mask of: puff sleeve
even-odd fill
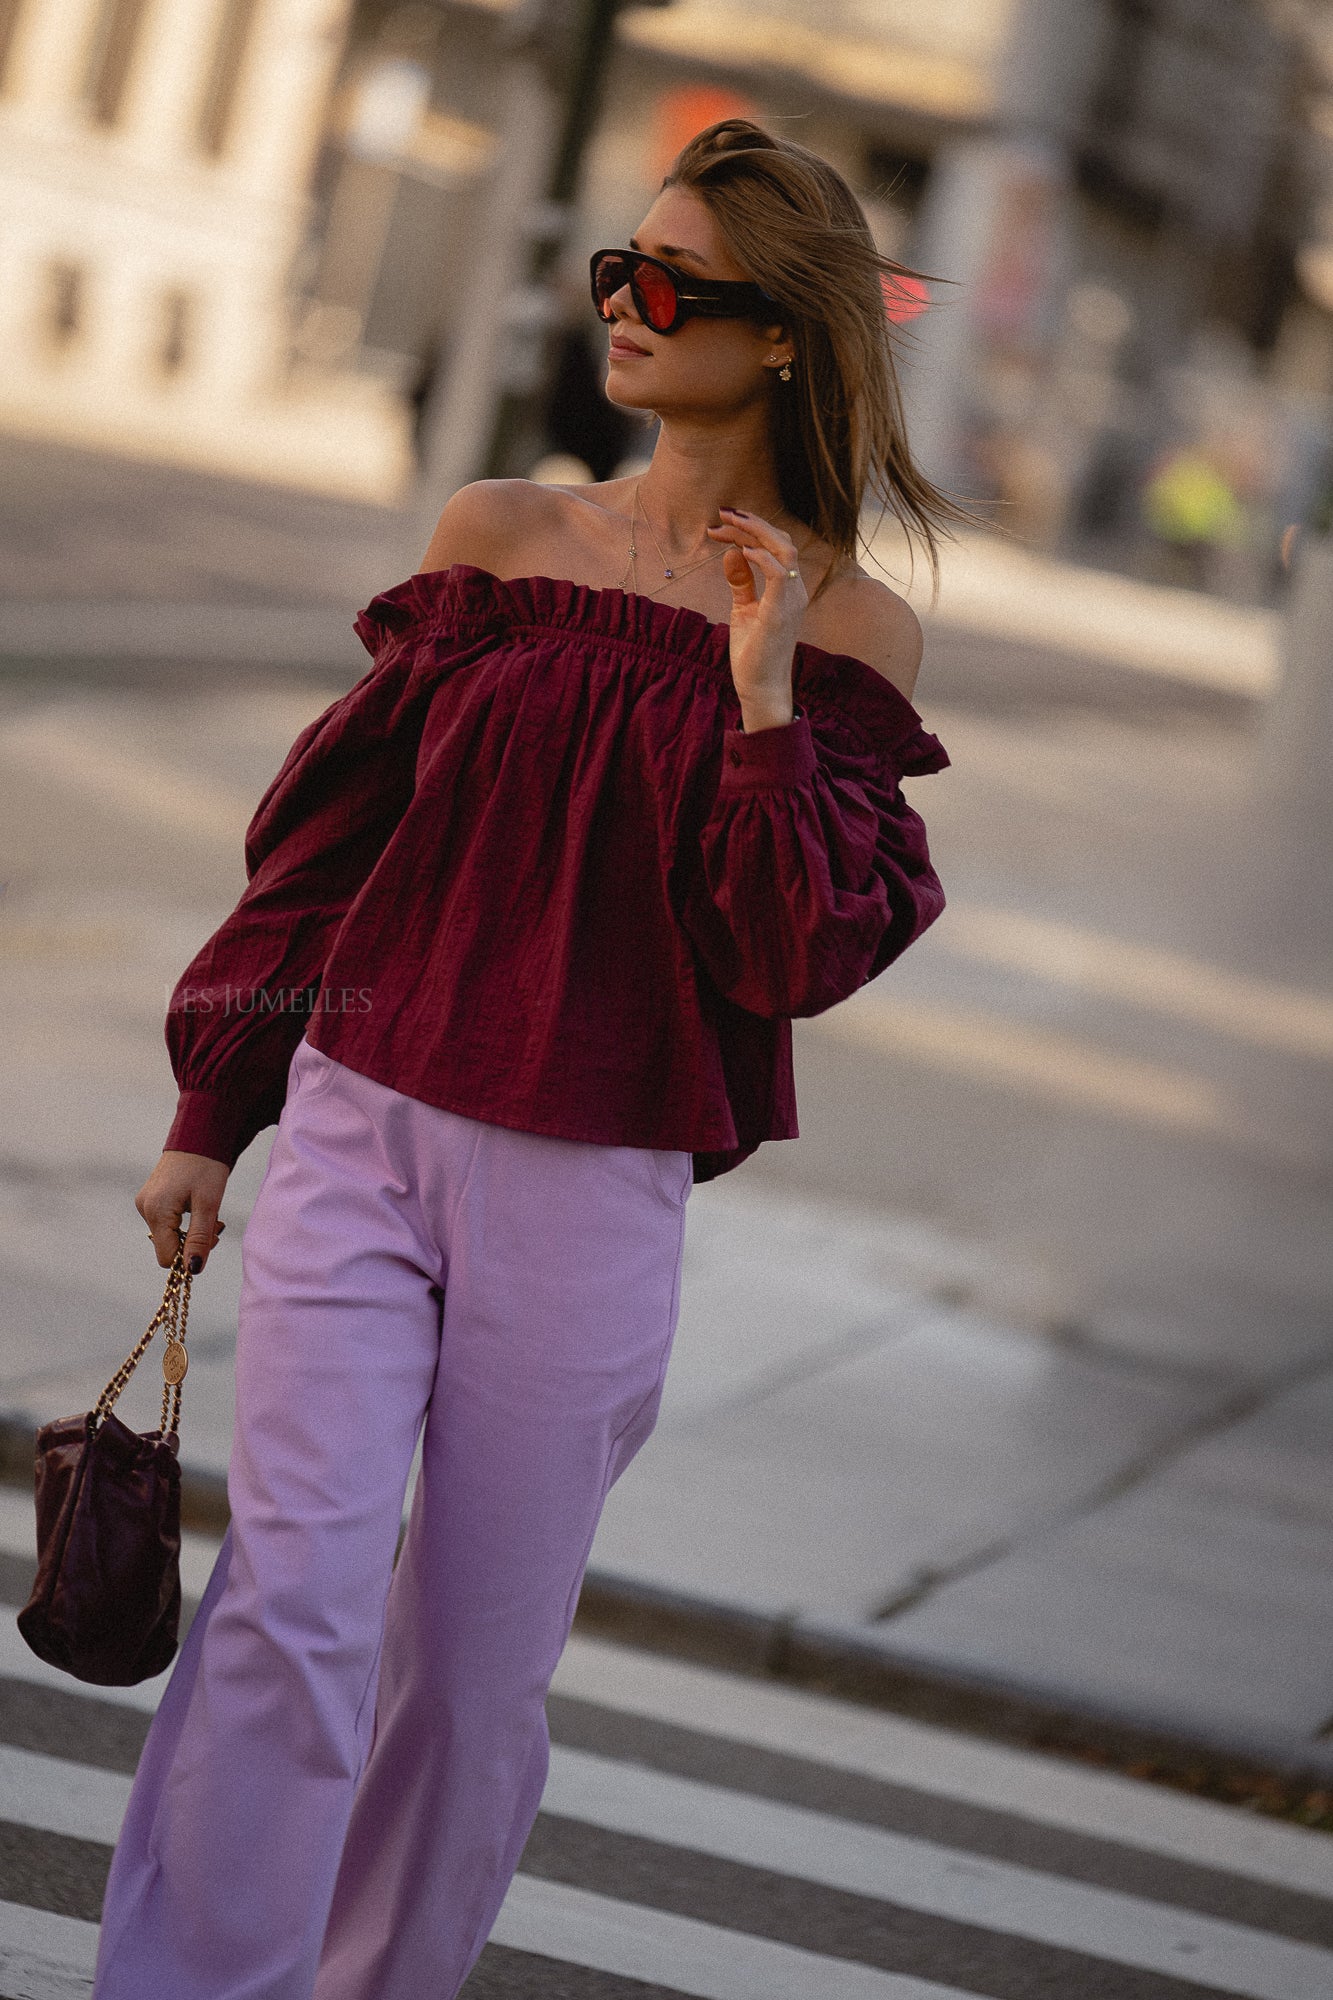
[[[245,837],[246,888],[236,906],[180,976],[169,1002],[164,1033],[180,1095],[165,1147],[198,1153],[231,1166],[261,1128],[276,1121],[285,1100],[288,1067],[312,1011],[322,1004],[322,969],[344,918],[383,853],[413,796],[417,755],[431,698],[442,674],[477,644],[475,635],[461,636],[455,646],[413,644],[402,607],[388,593],[359,615],[356,630],[377,660],[372,670],[301,732],[259,804]]]
[[[792,723],[748,735],[738,728],[725,729],[715,798],[704,827],[684,921],[715,986],[737,1006],[766,1018],[816,1015],[839,1002],[885,968],[941,913],[945,897],[930,860],[923,822],[902,797],[900,778],[944,768],[949,760],[938,740],[924,732],[906,699],[886,683],[875,705],[896,727],[872,727],[826,703],[798,709]]]

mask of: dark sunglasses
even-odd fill
[[[628,284],[636,310],[645,325],[659,334],[672,334],[690,317],[744,318],[755,317],[766,319],[782,316],[778,302],[752,282],[709,280],[693,277],[643,253],[632,250],[603,249],[593,254],[590,265],[592,300],[603,321],[612,320],[611,299]]]

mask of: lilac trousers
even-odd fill
[[[293,1059],[286,1103],[244,1243],[230,1529],[146,1742],[107,1887],[95,2000],[451,2000],[487,1939],[539,1806],[549,1758],[544,1699],[568,1632],[605,1494],[653,1429],[677,1314],[690,1155],[519,1133],[428,1106],[347,1069],[302,1041]],[[392,1562],[417,1437],[423,1458],[400,1561]]]

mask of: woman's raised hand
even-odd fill
[[[721,508],[723,523],[706,531],[716,541],[730,543],[722,565],[733,595],[730,625],[730,665],[742,712],[742,726],[747,733],[789,723],[793,716],[792,672],[795,646],[809,598],[799,572],[799,553],[788,535],[757,516],[738,509]]]
[[[169,1269],[181,1245],[181,1223],[187,1210],[191,1220],[184,1239],[186,1269],[193,1272],[202,1269],[225,1227],[218,1214],[230,1169],[225,1164],[201,1155],[173,1150],[165,1152],[134,1200],[136,1208],[148,1225],[159,1265]]]

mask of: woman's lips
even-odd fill
[[[609,343],[609,351],[612,356],[645,355],[648,351],[623,338],[612,337]]]

